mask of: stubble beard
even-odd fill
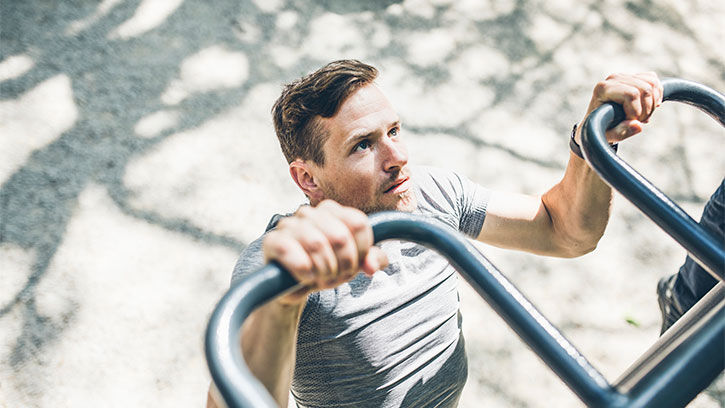
[[[383,194],[376,196],[377,199],[370,203],[362,203],[346,199],[336,190],[334,186],[329,185],[325,194],[326,198],[331,199],[344,206],[356,208],[368,215],[378,212],[385,211],[393,211],[412,212],[416,206],[416,199],[412,190],[405,191],[405,192],[398,195],[396,202],[389,204],[382,203],[379,198],[384,198]]]
[[[396,203],[391,205],[385,205],[381,203],[375,203],[374,205],[358,207],[360,210],[369,215],[377,212],[386,211],[393,211],[412,212],[415,207],[415,197],[412,191],[408,190],[398,196],[398,199]]]

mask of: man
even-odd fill
[[[688,255],[684,263],[676,273],[670,276],[662,278],[657,285],[658,302],[662,316],[661,335],[670,327],[716,285],[717,281]],[[701,218],[700,223],[720,244],[725,245],[725,177],[705,205]]]
[[[273,218],[266,234],[248,246],[236,265],[233,281],[273,259],[281,263],[305,288],[264,305],[252,314],[242,331],[245,361],[281,406],[286,406],[290,388],[298,406],[336,407],[456,406],[467,376],[467,369],[456,285],[457,278],[451,266],[434,252],[416,244],[393,242],[372,246],[372,233],[365,214],[381,210],[397,210],[423,214],[437,219],[478,240],[497,246],[568,258],[593,251],[607,224],[612,192],[581,158],[572,152],[563,179],[540,197],[487,191],[455,173],[445,170],[410,166],[398,115],[374,81],[378,70],[355,60],[336,61],[287,86],[273,108],[275,128],[293,180],[311,201],[309,206],[301,206],[293,216]],[[612,144],[639,132],[662,98],[662,88],[655,73],[611,76],[595,87],[587,114],[607,100],[622,103],[628,119],[606,134]],[[572,136],[575,148],[581,137],[576,127]]]

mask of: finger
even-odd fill
[[[362,263],[362,269],[367,275],[372,276],[376,272],[383,269],[387,266],[389,262],[387,256],[383,250],[379,247],[373,246],[369,250]]]
[[[610,101],[620,104],[624,110],[626,119],[638,119],[642,113],[642,106],[640,92],[636,87],[623,82],[617,77],[611,77],[606,81],[597,85],[596,91],[599,104]]]
[[[657,105],[655,98],[655,85],[652,81],[653,79],[648,77],[646,74],[639,74],[622,78],[622,82],[638,89],[640,97],[640,103],[642,108],[640,116],[635,119],[646,123]]]
[[[335,213],[336,210],[330,210],[330,204],[327,204],[316,211],[309,211],[305,215],[316,228],[323,233],[331,248],[337,260],[337,267],[333,272],[333,278],[327,283],[335,285],[350,279],[359,271],[359,259],[354,237],[346,225]],[[340,206],[336,202],[333,206]]]
[[[639,121],[633,120],[626,120],[621,122],[616,126],[606,132],[606,138],[609,143],[616,143],[621,141],[638,133],[642,131],[642,125]]]
[[[265,238],[263,244],[263,253],[266,262],[272,261],[276,261],[283,267],[299,282],[306,284],[314,283],[315,279],[312,262],[306,251],[298,241],[288,234],[280,231],[271,231]]]
[[[313,265],[313,273],[316,277],[317,285],[320,288],[327,288],[334,284],[337,276],[338,266],[337,258],[326,236],[312,221],[307,218],[301,218],[295,221],[298,224],[290,232],[296,240],[300,243],[307,253],[310,258]]]
[[[655,107],[654,94],[651,84],[645,81],[641,81],[642,85],[640,88],[641,101],[642,109],[642,114],[639,120],[644,123],[647,123]]]
[[[330,205],[328,210],[337,216],[347,227],[354,238],[359,260],[363,260],[369,249],[373,244],[373,233],[367,217],[363,212],[357,209],[349,207],[344,207],[335,203],[337,205]]]
[[[663,100],[664,89],[659,77],[655,72],[646,72],[638,75],[640,78],[650,83],[652,87],[654,103],[655,107],[658,107],[662,104]]]

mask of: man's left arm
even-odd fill
[[[497,246],[551,256],[570,257],[580,256],[593,250],[604,232],[609,216],[612,198],[611,188],[603,182],[582,158],[570,152],[569,162],[561,181],[541,196],[533,196],[496,192],[492,193],[483,227],[478,237],[480,241]],[[609,143],[616,143],[640,132],[656,107],[661,104],[663,90],[657,75],[652,72],[633,75],[612,75],[595,86],[586,116],[603,103],[611,101],[622,105],[626,116],[625,120],[605,134]],[[575,141],[580,144],[580,129],[576,130]]]

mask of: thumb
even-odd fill
[[[367,253],[362,263],[362,270],[366,275],[371,276],[377,271],[385,268],[389,264],[387,256],[384,251],[380,247],[372,246]]]
[[[606,138],[609,143],[614,143],[619,142],[625,139],[641,132],[642,130],[642,125],[640,121],[634,120],[626,120],[621,122],[616,126],[606,132]]]

